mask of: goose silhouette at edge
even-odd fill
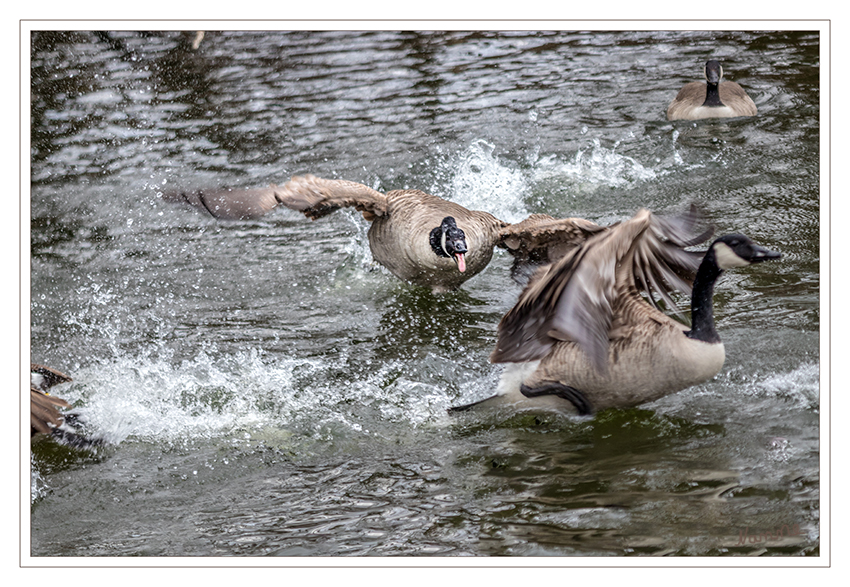
[[[53,395],[48,391],[55,386],[72,381],[71,377],[55,369],[31,362],[31,438],[39,434],[44,434],[63,444],[76,448],[87,449],[103,444],[103,440],[99,438],[89,438],[71,430],[67,424],[78,423],[77,415],[71,413],[60,412],[58,408],[68,408],[72,406],[65,400]]]

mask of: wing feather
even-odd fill
[[[279,202],[290,208],[301,212],[313,219],[319,218],[343,207],[353,207],[364,214],[367,219],[386,215],[388,207],[386,195],[360,183],[344,180],[329,180],[310,175],[295,176],[283,186],[275,191],[275,196]]]
[[[610,333],[616,318],[614,314],[618,296],[643,292],[653,306],[658,306],[657,297],[675,311],[679,311],[670,294],[675,289],[688,294],[703,253],[684,252],[683,248],[704,241],[712,231],[698,230],[703,215],[694,206],[687,212],[673,217],[658,217],[645,210],[639,211],[633,218],[598,231],[575,246],[573,250],[552,265],[539,269],[521,294],[517,303],[503,318],[499,325],[497,346],[491,355],[492,362],[516,362],[536,360],[545,356],[557,341],[577,342],[600,373],[606,371]]]
[[[299,211],[313,219],[324,216],[342,207],[353,207],[362,212],[369,219],[386,214],[387,202],[385,195],[362,184],[344,180],[328,180],[311,175],[295,176],[283,186],[271,185],[265,188],[200,190],[192,192],[172,191],[163,193],[162,198],[174,202],[184,202],[206,211],[214,217],[225,220],[250,219],[261,217],[280,205]]]
[[[512,277],[521,284],[525,284],[537,267],[554,262],[565,255],[591,236],[606,229],[590,221],[580,218],[571,218],[557,219],[544,214],[534,214],[518,223],[508,225],[500,230],[496,245],[508,250],[514,259],[511,271]]]
[[[63,399],[47,394],[46,390],[58,384],[71,381],[70,377],[54,369],[39,364],[31,363],[31,372],[40,376],[31,383],[31,427],[38,432],[50,433],[52,427],[58,427],[63,423],[64,417],[57,409],[57,407],[70,408],[70,404]]]
[[[277,186],[272,185],[266,188],[234,189],[227,188],[189,192],[183,191],[170,191],[163,193],[162,198],[172,202],[183,202],[195,207],[206,211],[216,218],[224,220],[242,220],[258,218],[264,215],[276,207],[280,203],[276,196]]]

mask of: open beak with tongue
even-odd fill
[[[465,255],[468,251],[464,232],[455,225],[453,220],[450,227],[443,229],[442,248],[445,253],[456,262],[459,271],[463,273],[466,269]]]
[[[456,252],[454,257],[457,264],[459,272],[464,272],[466,268],[465,262],[464,253],[460,252]]]

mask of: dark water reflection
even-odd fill
[[[324,31],[208,31],[197,51],[189,47],[195,32],[33,32],[32,36],[31,161],[31,338],[33,359],[72,373],[75,381],[60,391],[111,444],[82,456],[43,440],[33,443],[31,555],[36,557],[171,556],[455,556],[819,555],[820,283],[820,39],[817,32]],[[489,395],[501,372],[488,362],[497,323],[519,294],[503,254],[460,291],[440,297],[398,281],[371,261],[363,219],[347,210],[313,222],[285,209],[256,221],[220,222],[158,198],[167,187],[262,186],[305,172],[360,181],[381,190],[413,186],[515,222],[536,211],[612,223],[642,207],[669,212],[696,200],[723,232],[742,231],[784,255],[781,263],[729,273],[717,287],[715,315],[727,349],[727,364],[715,380],[644,407],[583,419],[503,414],[449,418],[445,408]],[[697,78],[708,55],[722,59],[727,76],[745,87],[760,108],[757,118],[672,124],[663,115],[680,85]],[[786,525],[801,533],[762,543],[740,542],[740,531],[769,532]]]

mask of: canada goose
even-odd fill
[[[720,371],[725,359],[724,347],[715,329],[712,308],[713,285],[723,270],[777,258],[781,255],[757,245],[744,235],[732,234],[716,239],[705,253],[687,252],[683,248],[704,241],[713,231],[698,232],[699,214],[693,209],[689,213],[666,219],[642,209],[632,218],[590,238],[553,265],[539,269],[521,295],[516,305],[504,316],[498,328],[498,340],[490,361],[516,363],[505,368],[495,397],[450,409],[458,412],[479,404],[553,408],[586,415],[602,409],[629,407],[648,402],[710,379]],[[668,317],[658,307],[656,296],[675,309],[669,290],[691,291],[692,328]],[[651,303],[640,297],[643,291]]]
[[[31,436],[40,433],[50,434],[52,429],[60,427],[64,421],[62,414],[58,411],[57,407],[68,408],[72,407],[63,399],[51,395],[46,391],[55,385],[73,380],[69,376],[48,367],[32,363],[31,368]]]
[[[88,448],[102,443],[101,439],[89,439],[69,430],[62,425],[78,422],[74,414],[61,413],[57,408],[71,408],[70,404],[66,401],[50,394],[48,390],[56,385],[72,381],[71,377],[52,368],[37,364],[31,362],[31,437],[41,433],[46,434],[65,444],[79,448]]]
[[[721,64],[715,60],[710,60],[706,63],[704,71],[706,83],[698,82],[692,82],[685,85],[679,92],[668,108],[667,115],[668,120],[696,120],[710,118],[724,118],[754,116],[757,114],[757,107],[753,101],[739,84],[729,81],[721,81],[723,70]]]
[[[519,223],[509,225],[486,212],[469,210],[459,204],[416,190],[393,190],[385,194],[359,183],[343,180],[332,180],[306,175],[293,177],[286,185],[257,189],[165,194],[168,200],[181,200],[206,210],[215,217],[229,219],[258,217],[280,204],[301,212],[311,219],[317,219],[343,207],[355,207],[371,224],[368,235],[372,257],[400,279],[441,292],[455,289],[485,268],[490,262],[495,245],[506,248],[514,255],[514,273],[516,279],[524,266],[549,262],[588,236],[604,229],[592,222],[578,218],[557,219],[541,214],[535,214]]]

